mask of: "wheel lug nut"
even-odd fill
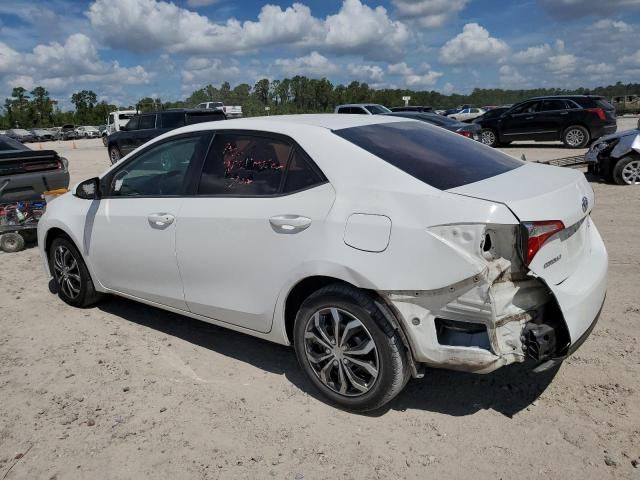
[[[331,350],[327,349],[326,348],[325,353],[329,354],[331,352],[329,351]]]
[[[333,363],[334,366],[337,366],[338,364],[337,360],[334,360]]]
[[[343,359],[343,363],[346,364],[347,363],[347,359]]]

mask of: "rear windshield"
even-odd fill
[[[477,142],[451,133],[446,130],[432,127],[418,122],[397,122],[391,123],[370,125],[334,130],[335,134],[345,139],[418,179],[438,189],[446,190],[486,179],[517,168],[525,163]]]

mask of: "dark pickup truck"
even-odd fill
[[[188,125],[212,121],[226,120],[226,115],[221,111],[206,109],[172,109],[158,112],[147,112],[136,115],[119,131],[113,133],[107,137],[107,145],[109,157],[112,164],[116,163],[124,156],[150,140],[168,131]]]
[[[69,182],[68,162],[52,150],[32,150],[15,140],[7,136],[0,135],[0,249],[6,252],[14,252],[24,248],[25,239],[35,239],[35,229],[37,225],[37,220],[44,210],[43,193],[49,191],[68,188]]]

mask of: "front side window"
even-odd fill
[[[156,115],[144,115],[140,117],[139,129],[143,130],[148,129],[154,129],[155,125]]]
[[[479,142],[469,141],[461,136],[451,135],[447,130],[431,128],[419,122],[395,122],[391,123],[368,125],[336,130],[334,133],[414,177],[436,188],[443,190],[454,188],[498,175],[522,166],[524,162],[517,160],[494,149],[488,148]]]
[[[108,196],[117,197],[158,196],[176,196],[184,193],[186,175],[190,164],[205,154],[211,137],[209,131],[193,135],[175,139],[152,146],[121,167],[111,178]]]
[[[208,156],[205,162],[197,194],[206,195],[255,196],[273,195],[279,193],[284,170],[287,164],[292,148],[291,144],[282,140],[263,136],[258,136],[230,133],[217,133],[213,141]]]
[[[536,101],[534,102],[527,102],[519,106],[515,107],[511,113],[514,114],[527,114],[534,113],[538,110],[537,109],[540,102]]]
[[[138,130],[140,117],[138,116],[134,116],[127,122],[126,127],[127,130]]]

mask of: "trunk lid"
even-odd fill
[[[561,220],[566,228],[547,240],[534,257],[529,266],[530,270],[553,285],[563,281],[575,271],[581,260],[590,249],[587,232],[590,224],[588,217],[594,203],[594,194],[588,182],[582,173],[572,169],[529,163],[510,171],[478,182],[448,190],[449,193],[497,202],[506,205],[521,222]]]

